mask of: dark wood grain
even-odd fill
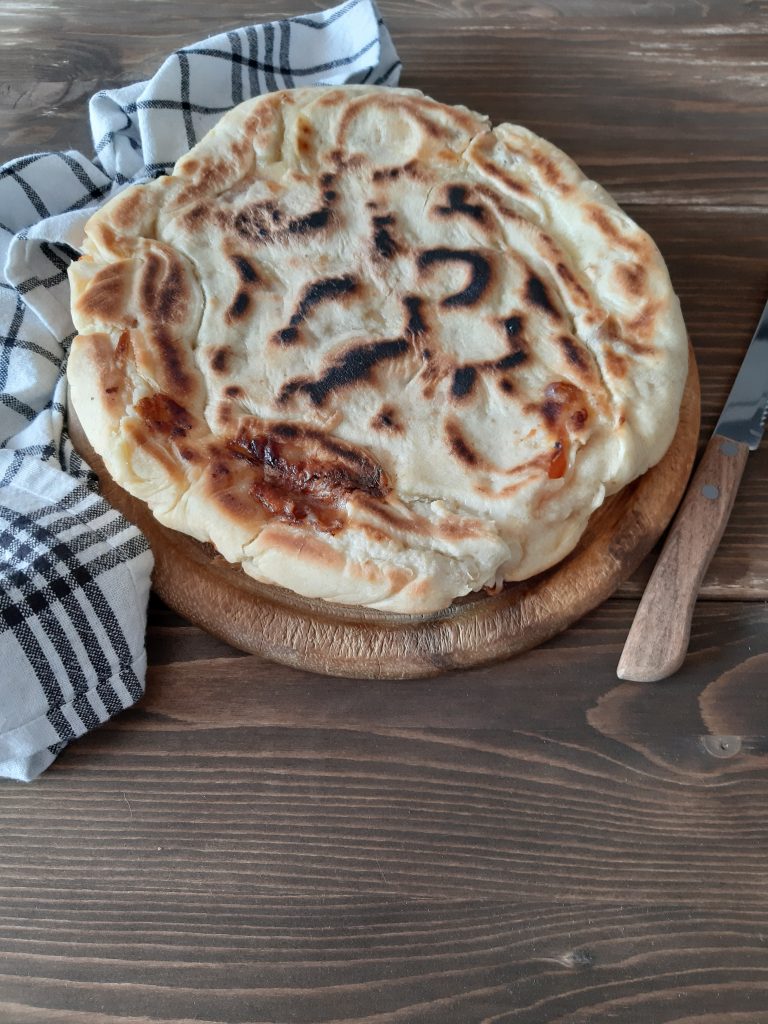
[[[140,706],[67,750],[34,785],[0,784],[0,1024],[106,1024],[302,1022],[592,1024],[768,1024],[768,604],[768,456],[764,447],[750,457],[733,515],[694,614],[690,656],[674,680],[659,686],[618,681],[614,670],[648,566],[613,599],[556,639],[508,663],[413,683],[321,678],[237,652],[180,619],[153,598],[150,611],[148,693]],[[702,443],[713,426],[768,292],[768,2],[762,0],[380,0],[405,64],[404,83],[532,127],[565,148],[652,233],[668,262],[697,353],[702,382]],[[320,7],[314,0],[246,4],[239,0],[128,0],[119,6],[88,0],[5,0],[0,7],[0,160],[41,148],[88,147],[87,98],[95,89],[148,76],[171,48],[246,22]]]
[[[768,739],[768,691],[768,610],[761,604],[706,603],[696,611],[691,660],[673,686],[618,683],[612,669],[631,618],[632,604],[615,599],[556,640],[503,666],[409,684],[321,678],[233,651],[156,605],[151,619],[149,692],[142,705],[69,749],[35,787],[0,786],[0,1021],[111,1024],[118,1021],[360,1021],[457,1022],[654,1021],[759,1022],[768,1000]]]
[[[35,1008],[28,1008],[24,976],[1,976],[17,1024],[103,1024],[116,1020],[109,1009],[119,1002],[122,1021],[168,1020],[217,1024],[287,1021],[311,1024],[340,1021],[436,1024],[501,1021],[517,1024],[662,1021],[766,1024],[765,913],[757,909],[725,912],[674,904],[555,904],[551,900],[516,902],[503,899],[402,899],[392,895],[384,866],[381,893],[363,896],[300,897],[290,902],[267,894],[218,895],[214,908],[208,896],[170,888],[157,896],[150,913],[118,893],[115,899],[97,895],[93,906],[73,914],[64,894],[46,890],[35,904],[39,925],[17,940],[11,962],[26,971],[45,969],[48,980]],[[80,961],[62,978],[61,958],[76,950]],[[141,963],[130,962],[137,931],[144,935]],[[19,892],[12,900],[17,913],[29,912],[30,902]],[[97,983],[109,963],[113,996]],[[49,931],[51,939],[40,940],[39,931]]]
[[[404,682],[329,678],[274,664],[216,641],[153,599],[148,642],[150,665],[147,694],[141,705],[146,714],[179,719],[194,730],[199,720],[228,725],[291,727],[298,720],[314,729],[357,728],[444,728],[536,732],[546,737],[579,738],[586,727],[621,743],[650,744],[645,750],[649,755],[655,739],[673,751],[677,741],[697,744],[699,736],[768,736],[768,608],[762,603],[703,602],[695,609],[689,658],[671,685],[640,684],[618,681],[614,670],[635,609],[631,602],[612,599],[556,639],[505,663],[432,679]],[[130,720],[124,715],[111,729],[121,728]],[[142,719],[142,729],[155,719]]]

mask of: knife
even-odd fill
[[[690,483],[639,605],[618,665],[617,674],[620,679],[644,682],[662,680],[678,670],[687,652],[693,611],[701,582],[725,529],[750,451],[757,449],[763,435],[768,407],[768,307],[767,303],[717,424]]]

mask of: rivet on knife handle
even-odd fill
[[[749,445],[713,434],[690,484],[642,598],[623,650],[617,671],[619,678],[643,682],[663,679],[675,672],[681,666],[688,648],[692,616],[701,581],[724,532],[749,453]]]

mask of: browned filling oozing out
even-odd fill
[[[541,410],[548,425],[558,431],[558,437],[555,442],[548,469],[549,479],[561,479],[568,469],[569,442],[568,427],[577,430],[582,429],[588,418],[584,394],[581,389],[566,381],[555,381],[546,388],[544,401]]]
[[[193,426],[193,420],[187,410],[168,395],[161,393],[157,393],[137,401],[136,410],[153,433],[165,438],[184,438]]]
[[[227,449],[235,458],[247,462],[253,471],[253,479],[248,492],[275,518],[288,523],[304,523],[324,532],[335,533],[343,527],[347,519],[344,503],[356,491],[373,498],[384,498],[390,489],[382,468],[363,452],[326,437],[320,433],[286,424],[279,425],[270,432],[249,435],[242,432],[234,439],[227,442]]]
[[[567,469],[568,461],[568,449],[569,443],[567,438],[564,437],[555,442],[554,451],[551,457],[548,469],[548,477],[551,479],[559,479],[563,477]]]
[[[277,423],[268,430],[257,432],[244,430],[224,444],[227,456],[247,464],[250,474],[247,493],[275,518],[288,523],[304,523],[324,532],[334,533],[343,527],[347,519],[344,503],[354,492],[372,499],[383,499],[392,491],[382,467],[367,454],[320,431],[287,423]],[[177,446],[186,441],[195,424],[192,415],[167,394],[157,393],[137,401],[136,410],[151,434],[175,442]],[[194,449],[178,449],[186,461],[193,461]]]

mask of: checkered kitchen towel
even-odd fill
[[[152,557],[145,538],[98,495],[94,475],[73,450],[64,426],[66,353],[75,332],[70,318],[66,269],[82,237],[83,224],[100,203],[131,183],[164,173],[236,103],[263,92],[300,85],[354,83],[397,84],[401,64],[372,0],[349,0],[340,6],[309,16],[230,31],[182,49],[169,56],[150,81],[94,95],[89,107],[96,154],[92,161],[76,151],[33,154],[0,167],[0,776],[29,781],[45,769],[66,744],[138,700],[142,696],[146,663],[144,639]]]

